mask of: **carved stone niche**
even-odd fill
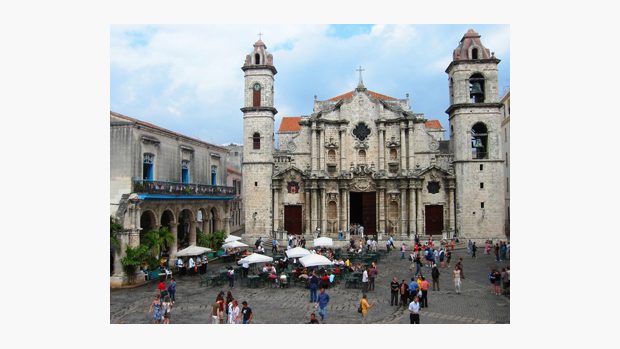
[[[398,202],[400,194],[401,193],[388,193],[390,201],[396,201]]]
[[[328,201],[336,201],[337,203],[338,199],[338,193],[329,193],[327,194],[328,196]]]

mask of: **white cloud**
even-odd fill
[[[436,96],[425,96],[430,91],[444,91],[447,100],[447,88],[444,70],[450,61],[452,51],[465,31],[455,27],[394,25],[375,25],[370,32],[345,38],[334,37],[327,25],[215,25],[211,26],[113,26],[111,32],[111,93],[112,109],[196,137],[221,143],[242,141],[242,115],[239,109],[243,101],[243,73],[241,69],[246,54],[250,53],[259,31],[264,33],[263,40],[274,57],[274,63],[279,72],[275,78],[276,107],[280,112],[277,120],[284,115],[311,114],[314,94],[320,99],[326,99],[351,90],[357,85],[358,73],[354,70],[361,64],[364,69],[364,82],[369,89],[403,99],[406,92],[416,95],[415,110],[435,115],[443,112],[448,105],[426,105],[425,101],[435,100]],[[509,26],[491,28],[483,33],[483,42],[502,59],[509,50]],[[199,124],[209,127],[195,127]]]

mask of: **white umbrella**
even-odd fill
[[[227,243],[231,242],[240,240],[243,238],[234,235],[230,235],[223,241],[226,243]]]
[[[239,260],[237,263],[241,265],[245,263],[249,264],[260,263],[272,262],[273,258],[268,256],[256,253],[253,253],[248,256]]]
[[[195,256],[199,255],[212,251],[210,248],[201,247],[201,246],[192,245],[188,247],[177,252],[176,256],[178,257]]]
[[[321,255],[315,254],[309,254],[299,259],[300,263],[305,267],[319,266],[326,265],[331,265],[334,263],[331,261],[326,257]]]
[[[325,237],[321,237],[316,239],[312,242],[315,247],[320,246],[333,246],[333,241],[331,238]]]
[[[224,248],[233,248],[248,247],[248,245],[239,241],[231,241],[233,242],[229,242],[221,246]]]
[[[309,252],[307,249],[300,247],[296,247],[286,251],[286,254],[288,258],[297,258],[305,256],[310,254],[310,250]]]

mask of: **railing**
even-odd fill
[[[235,187],[206,185],[204,184],[175,182],[148,180],[135,179],[133,181],[133,192],[140,193],[159,194],[182,195],[201,195],[224,196],[236,195]]]

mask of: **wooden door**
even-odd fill
[[[302,234],[302,207],[299,205],[284,205],[284,229],[290,234]]]
[[[443,205],[425,205],[425,212],[426,234],[429,235],[437,235],[437,234],[441,235],[443,230]]]
[[[363,192],[362,195],[362,212],[363,216],[362,219],[362,223],[364,227],[364,235],[374,235],[376,232],[376,192]]]

